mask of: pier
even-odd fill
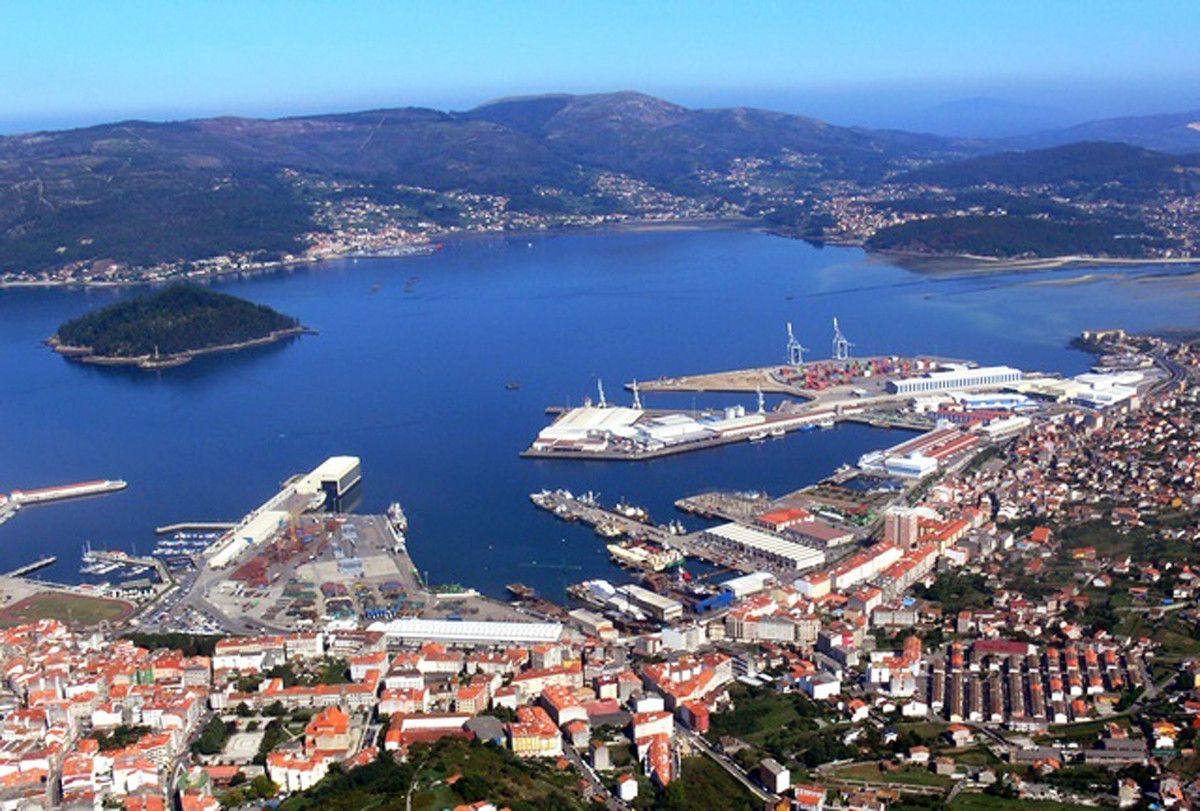
[[[34,572],[54,565],[57,561],[57,557],[53,555],[48,555],[37,560],[6,573],[4,576],[8,577],[17,578],[26,576]]]
[[[6,496],[0,492],[0,526],[16,515],[24,507],[53,503],[66,500],[97,496],[120,491],[128,487],[124,480],[97,480],[65,485],[22,490],[14,490]]]
[[[83,558],[85,562],[101,562],[133,567],[143,567],[155,570],[163,586],[169,586],[175,581],[166,566],[158,557],[139,557],[120,551],[97,550],[89,548],[84,554]]]
[[[234,528],[237,524],[230,522],[181,522],[154,528],[157,535],[173,534],[179,532],[224,532]]]
[[[742,560],[729,552],[710,547],[701,540],[701,533],[677,534],[671,532],[664,527],[642,522],[596,504],[583,501],[564,491],[545,491],[532,497],[536,506],[549,512],[562,520],[570,522],[577,521],[592,527],[603,524],[620,529],[625,536],[635,540],[648,541],[679,552],[686,557],[703,560],[720,567],[747,573],[771,570],[761,562]]]
[[[838,332],[841,350],[834,359],[811,362],[794,361],[789,364],[629,383],[625,387],[633,394],[630,407],[609,403],[601,381],[597,383],[598,399],[567,410],[547,409],[555,418],[521,455],[527,458],[588,459],[606,461],[644,461],[741,442],[759,442],[817,428],[830,428],[847,421],[876,427],[920,431],[932,429],[937,418],[911,406],[915,398],[929,400],[950,395],[1001,391],[1023,380],[1024,372],[1006,367],[979,367],[976,363],[930,356],[879,356],[852,358],[845,354],[849,345]],[[644,409],[641,396],[649,392],[729,392],[757,394],[757,405],[735,405],[718,410]],[[768,411],[765,401],[765,393],[787,395],[787,399]]]

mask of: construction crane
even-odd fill
[[[789,365],[797,367],[803,365],[803,360],[804,352],[808,350],[800,344],[794,335],[792,322],[787,322],[787,352]]]
[[[582,570],[582,566],[578,565],[563,563],[556,564],[554,563],[542,563],[535,560],[519,564],[522,568],[541,569],[545,569],[563,571],[578,571]]]
[[[564,561],[558,564],[552,563],[542,563],[535,560],[519,564],[521,568],[546,570],[557,571],[559,574],[559,582],[560,592],[565,595],[567,592],[567,572],[578,571],[582,571],[582,566],[573,564],[569,564]]]
[[[836,315],[833,319],[833,328],[834,332],[832,342],[832,348],[833,358],[840,361],[848,360],[849,356],[849,351],[854,345],[845,336],[840,329],[839,323]]]

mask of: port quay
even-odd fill
[[[531,494],[532,504],[561,520],[593,527],[617,565],[630,569],[680,610],[694,610],[719,593],[664,575],[687,560],[702,561],[720,571],[770,577],[781,583],[801,582],[808,571],[833,569],[871,543],[885,513],[906,509],[910,495],[936,475],[954,473],[1030,426],[1032,416],[1054,419],[1073,407],[1100,409],[1134,400],[1161,377],[1161,369],[1097,369],[1074,378],[931,356],[850,357],[850,345],[835,321],[832,358],[806,362],[789,324],[786,364],[629,383],[630,406],[613,405],[599,382],[596,401],[554,412],[554,422],[542,431],[522,456],[537,459],[643,461],[740,442],[766,442],[792,433],[831,428],[843,420],[913,432],[890,447],[862,454],[855,465],[845,465],[818,483],[775,498],[762,493],[684,493],[674,505],[682,512],[723,523],[689,532],[679,521],[656,525],[643,508],[623,502],[605,506],[597,493],[547,489]],[[607,581],[588,581],[573,587],[572,596],[612,618],[617,627],[636,632],[639,622],[663,609],[643,594],[626,600]],[[756,406],[690,411],[644,408],[642,398],[647,392],[746,393],[756,397]],[[766,392],[786,397],[769,412],[765,406]],[[517,597],[528,596],[529,588],[517,583],[509,588]]]
[[[875,426],[930,430],[937,417],[910,406],[915,395],[995,392],[1041,375],[1029,375],[1009,367],[981,367],[973,362],[926,356],[904,357],[896,356],[850,357],[850,346],[835,320],[833,358],[807,362],[788,324],[788,362],[781,365],[629,383],[625,387],[633,394],[630,407],[609,403],[601,380],[598,384],[598,399],[575,408],[547,410],[556,417],[522,454],[529,458],[564,458],[621,461],[641,461],[739,442],[757,442],[780,438],[791,432],[828,428],[846,420]],[[641,395],[649,393],[744,393],[757,396],[756,404],[698,412],[643,408]],[[765,393],[785,395],[789,398],[769,412],[765,406]]]
[[[0,494],[0,525],[16,515],[22,507],[43,504],[116,492],[127,488],[127,483],[122,480],[96,480],[63,485],[12,491],[9,495]]]
[[[368,743],[382,737],[384,753],[447,735],[485,734],[521,757],[568,758],[584,775],[609,744],[593,737],[604,726],[627,731],[655,774],[670,776],[674,756],[705,756],[773,808],[788,787],[759,779],[704,741],[711,714],[730,708],[722,688],[736,680],[762,688],[770,683],[756,645],[805,650],[783,685],[841,712],[841,696],[880,692],[879,672],[910,699],[900,716],[926,722],[982,720],[986,694],[992,721],[1020,731],[1095,719],[1085,699],[1043,701],[1041,664],[1029,641],[976,638],[972,655],[997,657],[991,675],[965,673],[963,642],[925,649],[919,636],[905,636],[900,652],[870,648],[848,665],[867,627],[910,627],[920,621],[906,593],[934,575],[940,562],[988,556],[1015,542],[1011,532],[985,529],[987,513],[977,497],[951,502],[957,474],[972,475],[1028,430],[1093,422],[1179,388],[1184,371],[1157,356],[1120,350],[1073,379],[926,357],[841,358],[630,385],[632,406],[611,406],[599,386],[597,403],[560,415],[546,441],[573,444],[572,454],[684,452],[732,441],[767,441],[793,430],[819,429],[850,419],[913,430],[791,493],[713,492],[681,494],[673,521],[630,502],[604,503],[598,493],[543,489],[530,495],[532,506],[559,520],[589,526],[624,573],[612,582],[589,575],[565,589],[569,599],[551,601],[522,583],[508,583],[511,601],[493,599],[465,586],[429,584],[408,552],[409,519],[398,502],[376,516],[352,511],[365,473],[359,457],[340,454],[282,481],[275,493],[236,521],[182,519],[154,529],[158,545],[150,557],[85,547],[83,572],[117,582],[66,588],[26,577],[54,560],[36,560],[0,578],[0,622],[64,634],[66,626],[216,636],[211,657],[159,656],[146,662],[182,681],[191,667],[202,699],[184,730],[235,714],[259,723],[278,711],[306,713],[305,740],[330,718],[355,731],[335,760],[358,766],[376,757]],[[736,408],[703,414],[642,409],[641,393],[652,390],[764,392],[796,395],[767,414],[761,393],[757,413]],[[310,786],[332,767],[321,749],[285,748],[268,753],[264,773],[290,793]],[[1108,657],[1100,685],[1156,688],[1140,650],[1117,652],[1086,646],[1083,659]],[[105,481],[14,493],[3,502],[18,507],[122,489],[125,482]],[[323,668],[340,661],[330,683],[286,685],[273,667]],[[257,748],[231,739],[220,754],[241,769]],[[115,728],[124,716],[100,706],[91,716]],[[1082,681],[1075,649],[1063,653],[1064,668]],[[501,706],[517,720],[479,719]],[[851,667],[865,669],[868,679],[843,682]],[[166,736],[151,732],[146,745],[160,751]],[[995,732],[1002,754],[1022,751]],[[612,798],[601,781],[592,794]]]
[[[1053,413],[1065,399],[1103,405],[1133,396],[1154,371],[1082,375],[1074,379],[927,355],[851,357],[851,345],[836,325],[830,359],[807,360],[789,325],[785,364],[628,383],[630,406],[613,405],[599,383],[596,402],[560,412],[522,455],[535,458],[641,461],[733,443],[773,441],[790,433],[830,428],[843,421],[907,429],[913,433],[891,447],[868,453],[816,484],[774,497],[759,493],[680,493],[676,506],[683,514],[724,523],[699,529],[676,520],[657,524],[642,508],[625,503],[605,506],[597,494],[547,490],[531,494],[532,504],[559,519],[592,527],[613,560],[639,578],[654,577],[691,559],[732,574],[767,574],[785,583],[819,567],[833,565],[872,539],[880,516],[934,474],[952,471],[1026,427],[1033,412]],[[363,478],[360,459],[334,455],[311,471],[289,477],[272,497],[237,521],[181,520],[155,529],[159,544],[149,556],[85,547],[82,573],[102,581],[74,586],[42,585],[131,603],[130,626],[212,633],[271,633],[301,630],[324,624],[386,623],[411,618],[570,622],[570,613],[519,583],[509,584],[516,605],[487,598],[467,586],[427,584],[407,551],[407,519],[398,503],[384,515],[356,515],[346,508]],[[643,395],[676,392],[742,393],[756,398],[756,403],[702,412],[643,408]],[[24,506],[121,490],[124,481],[108,480],[17,492],[0,499],[0,517],[9,518]],[[688,607],[706,595],[659,581],[653,587]],[[11,583],[55,562],[45,557],[7,575]],[[765,394],[785,397],[768,412]],[[641,620],[611,612],[617,624]]]

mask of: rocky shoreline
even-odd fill
[[[54,336],[46,340],[46,345],[60,355],[79,362],[103,366],[131,366],[146,370],[157,370],[178,367],[201,355],[239,351],[243,349],[269,345],[287,339],[304,335],[316,335],[317,331],[304,325],[293,328],[274,331],[268,335],[258,338],[235,343],[210,346],[167,355],[145,355],[129,357],[95,355],[90,347],[71,346],[63,344]]]

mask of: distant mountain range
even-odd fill
[[[72,130],[0,137],[0,278],[28,281],[124,280],[223,270],[411,244],[464,230],[544,228],[647,218],[739,217],[764,222],[787,234],[863,242],[880,227],[843,216],[832,202],[841,195],[861,197],[898,184],[929,186],[969,174],[970,185],[1026,186],[1071,170],[1076,190],[1128,185],[1149,173],[1188,172],[1190,164],[1142,150],[1087,155],[1074,171],[1062,163],[1081,160],[1076,153],[1022,153],[982,158],[1009,143],[834,126],[811,118],[746,108],[692,110],[646,95],[627,92],[584,96],[550,95],[498,100],[461,113],[409,108],[279,119],[216,118],[166,123],[130,121]],[[1038,137],[1046,142],[1101,132],[1183,146],[1189,116],[1097,122]]]
[[[1016,148],[1039,148],[1083,141],[1102,141],[1126,143],[1154,150],[1179,154],[1200,153],[1200,109],[1188,112],[1144,116],[1111,118],[1087,122],[1062,129],[1053,130],[1007,140],[1004,144]]]

